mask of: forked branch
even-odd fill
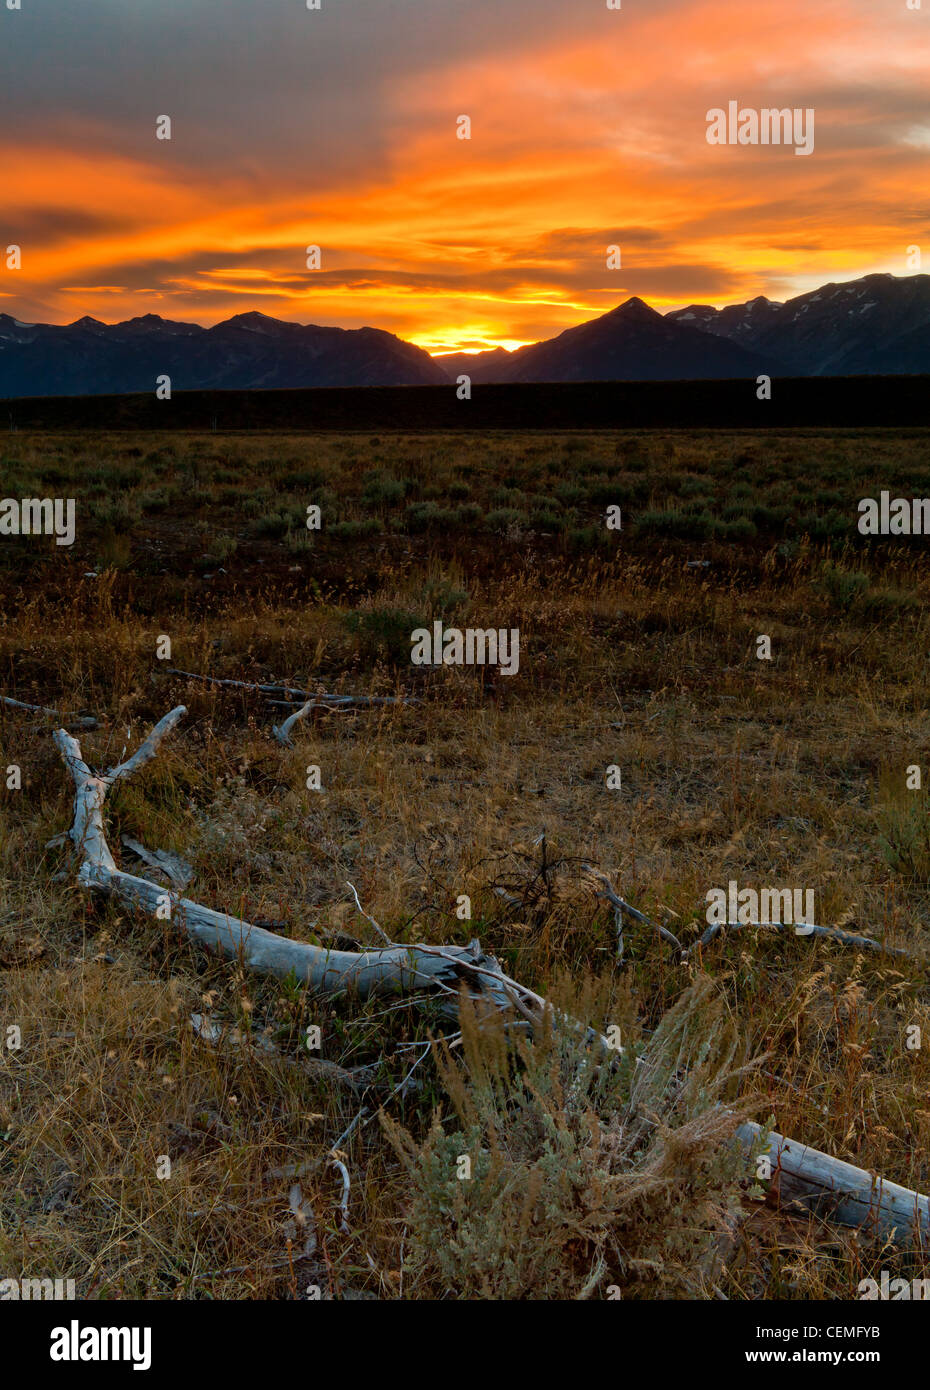
[[[330,950],[283,937],[235,917],[201,906],[151,881],[125,873],[116,864],[106,840],[103,811],[108,790],[146,765],[157,753],[161,742],[187,712],[181,705],[163,718],[131,757],[104,774],[95,774],[84,760],[77,740],[62,728],[53,737],[75,781],[74,819],[69,834],[80,860],[78,879],[84,886],[111,894],[159,919],[170,909],[170,923],[192,940],[260,974],[282,978],[294,977],[313,991],[340,991],[364,997],[375,994],[412,994],[419,999],[439,992],[454,1007],[463,985],[493,1008],[537,1027],[548,1006],[542,997],[503,974],[497,960],[482,953],[477,940],[466,946],[387,945],[358,952]],[[808,1210],[846,1225],[862,1228],[896,1244],[923,1244],[930,1236],[930,1199],[775,1133],[769,1135],[767,1155],[774,1189],[782,1199],[803,1203]],[[604,892],[616,909],[640,918],[677,946],[677,939],[629,907],[601,875]],[[559,1025],[572,1027],[596,1045],[610,1048],[602,1034],[560,1014]],[[762,1128],[752,1123],[743,1125],[736,1136],[749,1153],[758,1145]]]
[[[497,1008],[537,1011],[546,1003],[534,992],[503,975],[495,958],[483,954],[477,941],[467,946],[388,945],[357,952],[333,950],[286,938],[226,913],[218,912],[167,890],[164,886],[119,869],[106,840],[103,810],[109,788],[135,773],[155,756],[162,741],[187,712],[181,705],[163,717],[132,757],[104,774],[95,774],[84,760],[77,740],[62,728],[53,737],[75,781],[74,816],[69,834],[80,860],[78,880],[83,886],[110,894],[170,924],[195,942],[256,972],[282,979],[292,977],[316,992],[345,991],[361,997],[377,994],[404,994],[425,989],[447,995],[454,1004],[462,984]]]

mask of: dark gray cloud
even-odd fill
[[[24,285],[20,316],[36,319],[65,287],[77,302],[82,286],[118,285],[156,311],[161,293],[192,318],[226,316],[238,287],[242,305],[323,322],[366,322],[365,291],[412,290],[409,313],[400,293],[390,323],[399,331],[419,331],[424,297],[461,295],[464,320],[472,291],[501,296],[513,337],[530,338],[552,327],[552,310],[519,302],[535,296],[605,307],[635,293],[649,299],[738,299],[759,288],[713,260],[722,239],[769,246],[773,268],[783,255],[821,255],[842,247],[842,228],[889,226],[888,173],[906,187],[911,171],[916,203],[897,207],[903,241],[926,234],[926,147],[908,133],[930,128],[930,90],[919,71],[883,58],[873,79],[850,79],[858,66],[829,61],[822,30],[831,26],[865,49],[877,23],[875,0],[818,0],[819,40],[798,33],[798,65],[771,71],[762,39],[753,57],[752,36],[796,23],[801,6],[769,0],[734,17],[748,55],[739,90],[707,59],[716,41],[676,69],[676,11],[703,13],[698,0],[624,0],[622,12],[608,12],[603,0],[323,0],[320,12],[306,10],[305,0],[23,0],[23,10],[10,13],[0,0],[0,133],[7,146],[126,156],[164,175],[165,190],[186,196],[166,200],[166,226],[234,216],[247,209],[246,234],[261,243],[280,225],[312,223],[315,204],[332,225],[345,207],[347,229],[316,281],[328,312],[281,310],[280,298],[304,295],[303,247],[262,246],[238,255],[212,245],[145,262],[90,255],[56,284]],[[433,186],[410,155],[428,120],[452,120],[471,105],[470,71],[480,86],[482,60],[515,70],[514,92],[482,93],[496,158],[515,156],[514,214],[493,178],[474,184],[488,203],[487,219],[461,229],[476,245],[444,244],[451,194],[440,177]],[[705,111],[734,97],[749,106],[813,106],[817,114],[816,154],[808,161],[781,149],[707,150]],[[41,248],[108,237],[141,223],[130,202],[109,196],[107,216],[58,206],[52,183],[27,204],[6,208],[1,230],[14,223],[9,239]],[[618,151],[618,190],[599,188],[573,212],[550,196],[559,156],[577,149]],[[627,76],[594,90],[570,63],[563,83],[557,63],[561,45],[600,39],[625,55]],[[381,183],[391,194],[382,226],[374,212],[370,244],[352,226],[352,194],[370,195]],[[657,12],[668,20],[669,80],[651,81],[656,54],[640,52],[639,22],[655,43]],[[623,272],[605,273],[604,248],[616,240],[623,249]],[[171,144],[154,140],[155,118],[166,112],[175,125]],[[542,226],[547,206],[558,207],[553,230],[527,237],[521,226]],[[264,270],[274,282],[237,280],[226,271]],[[577,225],[606,214],[618,212],[617,227]],[[410,228],[410,259],[397,250],[404,220]],[[654,207],[662,208],[662,231],[644,225]],[[636,190],[624,199],[621,175],[629,169]],[[691,245],[697,260],[682,265],[679,248]],[[435,80],[448,67],[448,92]],[[539,160],[538,186],[529,162]]]
[[[108,213],[104,216],[69,207],[28,206],[5,214],[3,228],[8,240],[44,249],[102,233],[112,233],[135,225],[132,219]]]
[[[576,0],[323,0],[320,12],[307,10],[302,0],[25,0],[22,12],[0,11],[3,77],[0,87],[0,121],[6,131],[29,143],[43,134],[94,142],[95,147],[147,158],[158,155],[200,167],[208,159],[222,159],[225,172],[238,171],[260,182],[265,172],[285,167],[311,194],[322,173],[350,175],[355,167],[370,169],[379,155],[387,165],[399,128],[409,119],[388,96],[400,84],[411,83],[449,63],[520,50],[605,21],[593,0],[590,14],[580,15]],[[173,144],[154,142],[154,122],[160,113],[173,116]],[[468,92],[449,92],[451,117]],[[681,0],[657,0],[670,6]]]

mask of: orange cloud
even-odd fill
[[[70,141],[64,128],[57,143],[0,146],[4,180],[3,244],[23,241],[23,268],[0,271],[0,296],[17,303],[20,317],[129,316],[144,311],[146,295],[165,316],[212,322],[250,306],[298,321],[385,327],[436,352],[533,341],[598,314],[636,292],[661,309],[697,300],[720,303],[762,292],[779,298],[822,281],[883,269],[904,273],[906,248],[928,234],[920,193],[930,129],[924,76],[930,63],[930,28],[920,12],[887,13],[836,0],[764,0],[735,17],[731,0],[682,1],[647,12],[625,9],[580,16],[574,39],[534,31],[522,53],[462,62],[444,55],[414,83],[384,79],[382,140],[338,184],[314,186],[313,172],[262,171],[261,186],[240,174],[185,164],[182,145],[160,146],[134,158]],[[816,153],[805,160],[784,149],[710,147],[705,138],[707,108],[728,102],[811,107],[816,110]],[[322,247],[322,271],[306,269],[306,246]],[[456,140],[456,117],[471,116],[472,140]],[[622,247],[622,270],[607,269],[607,246]]]

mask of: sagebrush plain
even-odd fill
[[[692,1080],[671,1065],[655,1101],[656,1123],[681,1132],[657,1153],[653,1132],[609,1154],[590,1138],[592,1113],[609,1129],[631,1076],[587,1077],[582,1101],[564,1084],[564,1041],[548,1038],[513,1052],[465,1018],[461,1043],[426,1046],[454,1029],[429,1007],[313,997],[200,954],[173,930],[78,889],[57,836],[69,826],[73,786],[50,737],[60,720],[0,707],[0,770],[22,768],[21,789],[0,780],[0,1035],[15,1024],[23,1045],[0,1050],[0,1274],[74,1278],[82,1298],[401,1298],[624,1298],[845,1299],[879,1269],[926,1275],[921,1262],[831,1225],[827,1214],[778,1211],[733,1159],[710,1117],[718,1099],[791,1136],[922,1192],[930,1185],[930,807],[910,768],[930,782],[926,537],[859,537],[857,501],[879,494],[930,496],[929,431],[435,435],[8,434],[0,448],[0,495],[76,498],[77,541],[65,549],[47,537],[0,537],[0,695],[101,720],[79,739],[88,762],[110,767],[176,704],[189,714],[142,775],[111,794],[108,837],[181,853],[196,870],[189,897],[319,945],[377,940],[353,898],[398,942],[481,942],[515,977],[601,1027],[617,1026],[632,1057],[671,1039]],[[607,874],[626,900],[692,947],[705,927],[706,893],[729,882],[814,889],[817,919],[910,950],[908,958],[748,927],[680,960],[650,929],[628,920],[619,963],[614,917],[584,865]],[[447,626],[519,629],[520,671],[410,665],[410,632],[440,618]],[[193,681],[168,671],[356,694],[414,695],[419,703],[315,715],[284,749],[270,735],[281,714],[258,692]],[[347,1204],[328,1149],[364,1108],[341,1152],[352,1181]],[[476,1154],[473,1185],[455,1182],[455,1156]],[[212,1045],[190,1026],[197,1013],[223,1031]],[[307,505],[321,507],[321,529],[306,530]],[[622,508],[621,530],[605,526],[608,506]],[[757,658],[759,636],[771,637],[772,660]]]

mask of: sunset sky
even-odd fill
[[[25,0],[17,12],[0,0],[0,246],[22,245],[22,270],[0,269],[0,310],[23,320],[67,323],[86,314],[111,322],[148,312],[206,324],[252,309],[304,323],[385,328],[434,352],[533,342],[606,311],[636,293],[661,310],[697,301],[721,305],[763,293],[780,300],[828,281],[879,271],[907,274],[907,247],[918,244],[930,271],[930,0],[914,11],[902,0],[624,0],[618,12],[601,0],[323,0],[319,13],[294,0]],[[743,106],[815,108],[816,144],[811,157],[797,157],[790,148],[708,146],[706,112],[734,99]],[[156,117],[172,117],[172,141],[155,139]],[[322,248],[322,270],[306,269],[307,244]],[[622,270],[606,269],[606,248],[622,247]],[[471,117],[472,140],[456,139],[458,116]]]

